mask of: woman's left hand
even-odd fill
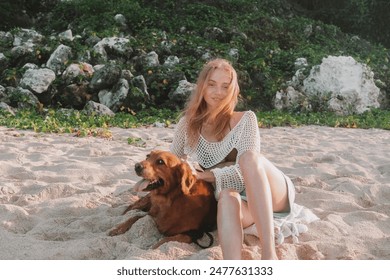
[[[215,178],[214,174],[210,171],[197,171],[196,173],[196,177],[201,180],[203,180],[207,182],[213,183],[215,182]]]

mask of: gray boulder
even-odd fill
[[[47,68],[44,68],[40,69],[28,69],[24,74],[20,82],[20,87],[27,89],[38,95],[43,93],[47,91],[53,82],[55,80],[56,76],[53,70]]]
[[[131,42],[129,38],[113,37],[106,37],[108,38],[104,38],[93,46],[93,51],[98,54],[99,58],[99,61],[103,62],[107,62],[111,56],[122,57],[128,58],[132,55],[133,51],[133,50],[130,43]]]
[[[129,84],[126,79],[121,78],[118,82],[111,90],[101,90],[98,95],[100,103],[106,106],[111,110],[114,112],[118,112],[127,96],[129,89]]]
[[[96,69],[96,70],[93,75],[91,80],[89,86],[93,91],[99,91],[103,89],[108,89],[110,88],[117,83],[121,76],[122,71],[120,67],[116,65],[107,64],[100,68]]]
[[[71,59],[72,55],[72,49],[69,47],[62,44],[51,54],[51,55],[49,59],[46,64],[47,67],[52,70],[58,75],[62,74],[66,67],[66,63]]]
[[[134,87],[135,87],[141,90],[143,97],[144,95],[146,99],[149,99],[150,96],[149,95],[148,90],[145,79],[143,75],[139,75],[139,76],[134,77],[131,81]]]
[[[14,109],[4,102],[1,102],[0,100],[0,111],[4,111],[10,113],[11,115],[15,115],[15,113]]]
[[[0,48],[11,48],[13,44],[13,39],[14,41],[13,35],[9,32],[0,31]]]
[[[68,84],[75,82],[76,82],[92,77],[94,71],[93,67],[90,64],[83,62],[79,63],[74,63],[70,64],[62,74],[62,79]]]
[[[18,29],[14,35],[13,46],[21,46],[26,44],[33,45],[40,43],[44,40],[44,36],[38,32],[32,29],[27,29],[21,28],[23,29]]]
[[[171,93],[169,95],[170,100],[171,100],[178,103],[179,104],[184,104],[188,98],[195,88],[196,86],[196,84],[191,83],[186,80],[180,80],[179,83],[178,87]]]
[[[309,75],[305,74],[308,65],[305,59],[299,58],[294,65],[297,70],[291,81],[287,82],[288,86],[285,90],[279,91],[275,94],[274,104],[275,108],[280,109],[323,110],[327,110],[332,111],[339,115],[346,115],[355,113],[360,114],[372,108],[376,108],[380,107],[381,94],[380,89],[376,86],[373,73],[367,65],[356,62],[352,57],[338,56],[340,57],[330,56],[322,59],[322,63],[311,68]]]
[[[380,107],[379,101],[380,89],[375,85],[374,74],[368,66],[357,62],[351,57],[339,56],[340,57],[330,56],[323,59],[321,65],[312,68],[309,76],[304,80],[302,90],[309,98],[313,97],[327,100],[328,109],[338,114],[343,115],[354,113],[360,114],[372,108],[376,108]]]
[[[7,94],[10,106],[20,109],[34,109],[38,108],[39,103],[40,103],[38,99],[30,90],[19,87],[15,88],[11,87],[7,87]]]
[[[111,111],[108,107],[102,104],[92,101],[88,101],[85,106],[83,110],[84,113],[88,115],[92,115],[105,116],[103,115],[110,116],[114,116],[115,114],[115,113]]]
[[[9,63],[9,59],[2,53],[0,53],[0,71],[1,73],[7,68]]]

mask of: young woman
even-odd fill
[[[228,61],[223,59],[214,59],[206,64],[199,74],[196,90],[192,93],[183,115],[177,126],[170,150],[180,157],[198,163],[204,170],[196,172],[198,177],[212,183],[215,187],[215,194],[218,201],[218,211],[217,218],[218,236],[224,259],[241,259],[241,252],[243,240],[243,229],[255,223],[260,240],[262,251],[262,259],[277,259],[274,233],[273,214],[279,212],[289,212],[295,196],[294,187],[290,179],[279,170],[260,153],[260,137],[256,115],[252,111],[240,112],[234,111],[239,95],[239,85],[236,71]]]

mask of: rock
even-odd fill
[[[9,32],[0,31],[0,48],[5,48],[3,49],[11,48],[13,44],[14,39],[13,35]]]
[[[120,29],[123,31],[127,30],[128,28],[126,17],[122,14],[116,14],[114,17],[114,19]]]
[[[1,85],[0,86],[0,102],[4,102],[8,103],[9,101],[8,97],[6,93],[6,88]]]
[[[64,91],[59,95],[57,96],[59,103],[63,106],[69,106],[73,108],[80,109],[81,109],[85,106],[86,102],[92,99],[92,95],[88,91],[88,87],[87,83],[82,83],[80,84],[71,84],[65,87]]]
[[[3,110],[1,111],[5,111],[9,113],[14,116],[15,116],[15,112],[14,109],[4,102],[0,102],[0,111]]]
[[[68,41],[70,42],[74,40],[73,33],[72,35],[72,30],[69,29],[59,34],[58,35],[59,39],[64,41]]]
[[[34,93],[39,95],[47,91],[55,79],[56,77],[54,71],[51,70],[46,68],[41,68],[43,69],[28,69],[24,74],[20,82],[20,86],[23,88],[30,90]]]
[[[90,34],[92,35],[89,35],[87,39],[86,38],[85,43],[88,45],[86,46],[90,46],[92,47],[99,43],[102,39],[95,34]]]
[[[308,66],[307,59],[305,58],[297,58],[295,62],[294,63],[294,67],[296,71],[294,75],[291,80],[287,82],[287,85],[290,86],[299,91],[301,91],[303,86],[303,82],[307,76],[308,75],[304,73],[308,72],[306,70]]]
[[[127,81],[127,80],[122,78],[118,82],[111,90],[101,90],[98,95],[100,103],[106,106],[111,110],[114,112],[118,112],[127,96],[129,89],[129,85]]]
[[[154,51],[148,53],[144,53],[141,50],[139,55],[133,58],[134,64],[136,71],[143,72],[150,71],[150,67],[151,68],[159,66],[159,59],[158,54]]]
[[[239,57],[239,50],[235,48],[231,48],[233,49],[229,49],[228,54],[228,56],[232,59],[230,60],[237,61],[238,61]]]
[[[0,73],[1,73],[8,67],[9,61],[7,57],[2,53],[0,53]]]
[[[139,75],[139,76],[134,77],[131,81],[133,85],[141,91],[143,96],[147,99],[149,99],[150,96],[149,95],[145,79],[143,75]]]
[[[39,66],[33,63],[27,63],[21,68],[25,71],[29,69],[39,69]]]
[[[170,55],[172,56],[168,56],[163,65],[164,66],[170,68],[171,68],[180,63],[180,61],[178,57],[176,56]]]
[[[276,93],[274,101],[274,107],[278,109],[289,109],[321,111],[332,111],[339,115],[346,115],[355,113],[360,114],[372,108],[378,108],[383,100],[380,90],[376,85],[377,81],[374,80],[374,74],[367,65],[356,62],[352,57],[339,56],[341,57],[330,56],[323,59],[322,64],[312,67],[310,74],[306,74],[308,65],[306,59],[302,58],[297,59],[294,65],[297,70],[291,80],[287,82],[287,88]]]
[[[19,66],[19,67],[29,62],[36,62],[36,58],[34,54],[34,45],[31,43],[26,43],[26,44],[19,46],[13,47],[11,50],[10,55],[10,59],[12,63],[13,64]]]
[[[70,60],[72,56],[72,49],[69,47],[62,44],[51,54],[51,55],[49,59],[46,64],[47,67],[52,70],[58,75],[62,74],[66,67],[66,65]]]
[[[34,109],[38,108],[39,102],[38,98],[33,94],[30,90],[19,87],[15,88],[11,87],[7,88],[9,103],[12,107],[16,107],[19,109]]]
[[[151,51],[153,52],[150,52],[144,56],[143,57],[143,63],[144,63],[146,67],[155,67],[160,65],[158,55],[155,51]]]
[[[374,74],[368,66],[357,62],[351,57],[340,56],[339,57],[330,56],[323,59],[321,65],[312,68],[309,76],[303,82],[302,92],[310,98],[326,100],[328,109],[338,114],[343,115],[354,113],[360,114],[372,108],[378,108],[380,105],[378,100],[380,93],[379,88],[375,85],[374,78]]]
[[[90,82],[89,87],[94,91],[99,91],[103,89],[107,89],[112,87],[113,85],[117,83],[121,76],[121,68],[116,65],[108,64],[101,67],[95,70],[95,71]]]
[[[207,61],[212,59],[213,58],[212,54],[208,51],[207,51],[201,56],[202,60]]]
[[[93,48],[94,51],[100,56],[99,61],[103,62],[107,62],[108,61],[110,57],[121,57],[128,58],[132,55],[133,51],[132,47],[130,45],[130,39],[126,38],[114,37],[106,37],[108,38],[104,38],[96,44]]]
[[[139,75],[131,79],[131,86],[128,93],[127,97],[123,104],[124,108],[129,108],[133,110],[138,110],[144,108],[146,103],[151,100],[148,91],[145,79],[143,75]]]
[[[83,110],[84,113],[88,115],[94,115],[103,116],[105,115],[110,116],[114,116],[115,114],[115,113],[111,111],[108,107],[102,104],[92,101],[88,101],[85,106]]]
[[[122,69],[121,77],[125,79],[129,82],[134,78],[134,76],[130,70],[126,69],[124,69],[123,71]]]
[[[308,110],[310,107],[308,103],[307,98],[305,95],[298,91],[293,88],[294,87],[289,86],[285,91],[281,91],[277,92],[275,98],[274,103],[274,107],[279,110],[290,109],[298,108],[300,110]]]
[[[21,46],[26,44],[30,45],[34,45],[40,43],[44,40],[44,36],[37,32],[37,31],[31,29],[27,29],[21,28],[23,29],[18,29],[16,33],[14,35],[13,46]]]
[[[210,40],[216,40],[223,41],[225,38],[225,34],[222,29],[221,29],[217,27],[208,27],[207,29],[206,27],[204,34],[204,38]]]
[[[183,104],[184,104],[196,86],[196,84],[191,83],[186,80],[181,80],[179,83],[178,87],[170,94],[169,93],[169,97],[172,101],[177,102],[182,105]]]
[[[94,72],[93,66],[87,63],[83,62],[78,64],[74,63],[70,64],[62,74],[62,78],[65,82],[65,83],[69,84],[73,82],[79,82],[84,78],[91,78]]]
[[[308,67],[308,63],[306,58],[297,58],[295,62],[294,63],[295,70],[297,70]]]
[[[306,26],[303,33],[304,33],[305,37],[310,37],[313,33],[313,26],[310,24]]]
[[[160,43],[160,53],[167,54],[167,55],[172,54],[172,48],[173,48],[175,44],[173,42],[166,40],[165,40]]]

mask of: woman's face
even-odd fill
[[[207,105],[208,110],[213,109],[218,107],[222,101],[230,95],[229,88],[231,80],[230,72],[220,68],[214,70],[211,74],[209,78],[206,82],[205,87],[204,99]]]

